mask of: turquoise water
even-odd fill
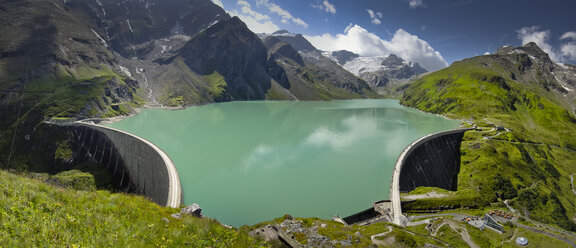
[[[370,207],[373,201],[388,199],[389,184],[394,164],[401,151],[414,140],[433,132],[455,128],[459,122],[404,107],[394,100],[346,100],[326,102],[293,102],[277,101],[235,102],[212,104],[175,111],[159,109],[145,109],[137,115],[109,125],[115,128],[130,132],[152,141],[168,153],[177,167],[183,188],[184,204],[198,203],[203,209],[203,214],[233,226],[249,225],[290,214],[294,216],[329,218],[335,215],[346,216]]]

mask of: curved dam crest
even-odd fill
[[[170,157],[161,149],[150,141],[130,133],[105,126],[84,122],[46,122],[59,126],[64,129],[72,140],[75,162],[90,162],[99,164],[102,168],[106,168],[113,176],[115,180],[124,191],[136,193],[145,196],[160,205],[176,208],[180,207],[182,199],[182,192],[180,180],[175,166]]]

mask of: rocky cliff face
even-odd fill
[[[207,75],[217,72],[223,76],[227,84],[224,97],[231,100],[238,99],[265,99],[265,94],[271,86],[271,79],[267,72],[267,53],[266,48],[259,38],[248,29],[245,24],[236,17],[229,20],[219,22],[195,37],[186,44],[181,50],[179,54],[190,69],[202,75]]]
[[[341,67],[336,63],[323,55],[320,51],[312,47],[301,45],[309,43],[303,36],[280,31],[264,37],[264,42],[268,49],[269,59],[269,63],[275,62],[276,66],[274,70],[275,80],[278,82],[285,82],[283,76],[286,75],[287,81],[286,88],[290,89],[294,97],[301,99],[330,99],[335,98],[339,99],[365,97],[369,96],[378,97],[363,80],[355,76]],[[287,40],[286,37],[292,37]]]

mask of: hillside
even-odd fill
[[[41,246],[62,247],[176,247],[188,246],[199,247],[254,247],[264,244],[239,231],[223,226],[215,220],[185,216],[180,219],[173,218],[171,214],[177,213],[178,209],[160,207],[143,197],[93,190],[85,191],[66,189],[47,184],[38,179],[30,179],[0,170],[0,246],[7,247],[37,247]]]
[[[179,210],[160,207],[142,197],[104,191],[67,189],[51,185],[44,182],[45,175],[35,174],[19,175],[0,170],[0,246],[5,247],[204,247],[288,247],[276,240],[266,242],[258,237],[265,238],[263,230],[270,230],[269,226],[274,225],[294,236],[294,240],[308,247],[376,247],[405,247],[424,246],[432,244],[438,247],[456,247],[465,245],[469,242],[485,247],[502,244],[506,247],[512,247],[511,239],[515,233],[528,237],[534,246],[550,245],[557,247],[570,247],[565,243],[535,231],[533,226],[528,223],[506,226],[506,234],[500,234],[489,230],[482,232],[476,228],[447,216],[435,218],[429,231],[422,225],[403,228],[387,223],[379,223],[368,226],[345,226],[337,222],[312,218],[294,218],[287,216],[252,226],[245,226],[238,229],[229,228],[212,219],[183,216],[180,220],[171,216]],[[460,237],[461,230],[466,230],[468,241],[463,241]]]
[[[495,204],[507,204],[525,216],[546,223],[551,223],[572,231],[576,230],[576,199],[571,187],[571,178],[576,172],[574,165],[576,161],[576,118],[574,114],[574,88],[576,84],[573,67],[556,64],[539,48],[532,42],[521,47],[503,47],[496,54],[476,57],[457,62],[445,69],[429,74],[416,81],[405,91],[401,103],[421,110],[462,120],[479,129],[466,133],[461,150],[461,163],[456,196],[448,200],[437,199],[417,201],[411,205],[411,209],[436,208],[441,205],[447,208],[479,208]]]

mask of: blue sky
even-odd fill
[[[405,59],[419,62],[429,69],[438,69],[455,61],[489,52],[493,52],[499,47],[505,45],[519,46],[532,40],[547,51],[556,62],[576,63],[576,1],[572,0],[521,1],[515,0],[354,0],[212,0],[222,7],[229,13],[240,17],[252,31],[270,33],[277,29],[285,29],[291,32],[304,34],[314,45],[323,50],[332,50],[347,49],[367,56],[384,55],[395,53]]]

